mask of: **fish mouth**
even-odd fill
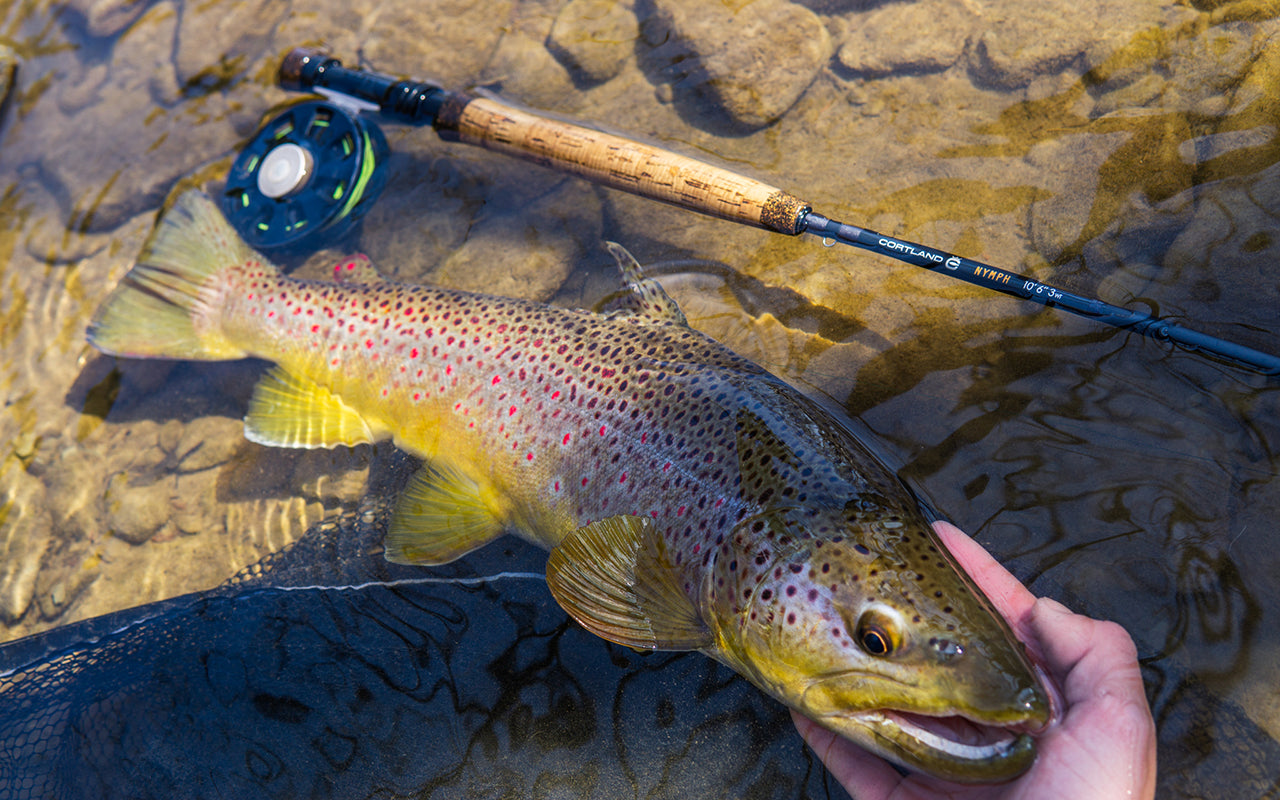
[[[934,717],[910,712],[885,710],[877,712],[883,719],[882,724],[894,726],[903,733],[931,750],[941,752],[953,758],[971,761],[978,761],[1003,758],[1015,748],[1019,739],[1026,734],[1007,727],[1000,727],[978,723],[961,716]]]
[[[1012,780],[1029,768],[1035,759],[1035,744],[1030,731],[1038,726],[1030,722],[1005,725],[985,724],[960,715],[935,716],[901,710],[878,709],[828,716],[823,720],[829,727],[909,769],[960,783],[994,783]]]

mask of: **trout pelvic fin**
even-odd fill
[[[275,268],[249,246],[234,232],[212,200],[199,191],[189,191],[179,197],[172,208],[165,213],[144,247],[137,262],[95,314],[86,334],[89,342],[105,353],[124,356],[206,360],[222,360],[242,358],[247,353],[220,335],[215,324],[198,326],[195,319],[216,313],[207,286],[220,271],[256,260],[267,271]]]
[[[447,467],[436,467],[426,464],[415,474],[397,502],[385,541],[385,558],[394,563],[432,566],[448,563],[502,535],[505,531],[500,520],[496,496],[468,476]]]
[[[680,583],[680,571],[668,560],[664,539],[648,517],[619,515],[592,523],[572,533],[551,551],[547,567],[547,583],[557,602],[587,630],[608,640],[642,650],[695,650],[712,645],[713,637]]]
[[[268,446],[310,448],[334,447],[340,445],[352,446],[374,441],[376,437],[365,420],[328,389],[276,366],[271,369],[255,387],[245,419],[245,437],[251,441]]]
[[[626,287],[622,295],[613,299],[608,308],[611,313],[629,313],[655,323],[674,324],[688,327],[687,319],[674,300],[670,297],[656,280],[645,277],[638,262],[623,246],[613,242],[606,242],[606,247],[617,263]]]

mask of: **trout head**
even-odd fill
[[[729,547],[721,549],[703,584],[704,603],[716,642],[713,655],[792,708],[854,742],[912,770],[962,782],[997,782],[1015,778],[1034,762],[1035,746],[1030,734],[1047,727],[1051,714],[1049,696],[1023,646],[986,598],[954,562],[923,517],[903,512],[882,517],[792,508],[748,518],[736,528]]]

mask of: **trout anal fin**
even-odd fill
[[[311,448],[350,446],[374,441],[375,437],[366,420],[329,390],[308,379],[292,374],[278,366],[272,368],[255,387],[245,419],[245,435],[250,441],[269,446]]]
[[[688,327],[687,319],[677,304],[665,291],[657,281],[643,275],[640,265],[625,248],[615,242],[606,242],[606,247],[616,261],[626,288],[621,294],[606,304],[604,309],[607,314],[631,314],[655,323],[672,324]]]
[[[385,558],[394,563],[432,566],[448,563],[502,535],[505,530],[500,520],[495,495],[469,477],[453,469],[426,464],[416,473],[400,497],[394,510],[385,541]]]
[[[642,650],[692,650],[706,648],[714,641],[711,633],[681,585],[681,573],[668,559],[664,540],[650,518],[620,515],[598,521],[575,531],[552,550],[547,567],[547,584],[558,603],[586,629],[608,640]]]

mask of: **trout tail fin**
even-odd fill
[[[143,248],[138,260],[97,312],[86,333],[89,342],[103,352],[120,356],[210,360],[243,358],[247,353],[222,336],[215,321],[217,294],[211,287],[212,279],[225,270],[255,261],[268,271],[275,268],[238,236],[209,197],[198,191],[190,191],[182,195],[163,217]],[[214,324],[197,324],[207,319]]]

